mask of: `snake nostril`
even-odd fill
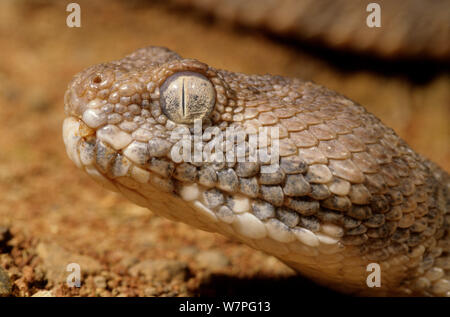
[[[102,79],[100,75],[96,75],[92,80],[92,81],[94,84],[98,84],[102,82]]]

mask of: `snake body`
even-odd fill
[[[450,58],[450,2],[445,0],[433,0],[429,1],[415,0],[394,1],[386,0],[371,1],[361,0],[250,0],[243,1],[229,0],[170,0],[178,5],[201,10],[220,18],[246,26],[264,28],[275,34],[293,36],[303,41],[307,40],[322,43],[326,46],[353,51],[359,53],[367,53],[389,58],[396,57],[440,59],[444,60]],[[366,20],[371,11],[366,9],[369,3],[377,3],[380,7],[381,27],[370,28],[366,24]]]
[[[450,239],[449,234],[450,212],[450,176],[436,165],[416,153],[388,127],[361,106],[331,90],[304,80],[270,75],[249,75],[216,69],[196,60],[183,58],[168,49],[157,47],[140,49],[120,60],[90,67],[76,75],[70,84],[65,96],[66,117],[63,127],[63,136],[68,155],[74,163],[106,188],[121,193],[133,202],[169,219],[183,222],[203,230],[219,233],[276,257],[302,274],[319,283],[343,292],[362,295],[405,295],[450,296]],[[250,139],[220,141],[214,152],[204,153],[201,161],[175,160],[173,150],[181,139],[181,131],[192,133],[195,127],[187,120],[174,119],[168,104],[183,106],[176,116],[201,116],[201,133],[212,127],[218,135],[232,128],[250,135],[262,127],[278,128],[278,143],[271,137],[266,145],[258,144],[256,153],[272,153],[276,144],[279,150],[277,162],[240,160],[237,155],[223,162],[205,160],[221,153],[225,157],[230,145],[246,145]],[[379,264],[381,286],[368,287],[369,263]],[[218,139],[204,133],[200,139],[186,139],[188,146],[206,148]],[[167,87],[182,89],[180,102],[176,103]],[[205,89],[198,90],[197,80],[213,90],[205,96]],[[269,173],[262,170],[270,164],[273,169]],[[241,156],[247,158],[252,154],[245,150]],[[182,77],[182,88],[177,84]]]

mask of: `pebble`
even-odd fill
[[[7,248],[7,241],[11,239],[11,234],[8,227],[2,226],[0,226],[0,253],[2,253],[2,250]]]
[[[144,295],[147,297],[152,297],[158,294],[158,290],[154,287],[147,287],[144,291]]]
[[[105,289],[107,286],[106,280],[105,277],[101,276],[95,276],[93,280],[96,287],[101,289]]]
[[[55,297],[55,296],[52,291],[46,290],[39,290],[39,291],[32,295],[32,297]]]
[[[8,295],[10,295],[12,291],[12,287],[10,279],[8,274],[1,266],[0,268],[0,297],[10,296]]]
[[[190,257],[190,258],[193,257],[199,252],[197,247],[191,246],[187,246],[179,249],[178,253],[183,256]]]
[[[147,260],[140,262],[129,269],[130,274],[135,277],[142,275],[148,280],[154,281],[167,282],[174,280],[186,280],[188,273],[188,267],[186,263],[174,260],[162,259],[157,259],[155,260]]]
[[[56,284],[65,282],[67,277],[71,273],[66,271],[67,265],[71,263],[76,263],[80,265],[81,273],[89,274],[101,271],[102,265],[96,260],[88,256],[69,252],[55,243],[46,243],[40,242],[36,249],[38,255],[43,261],[43,266],[46,272],[47,279]]]
[[[9,228],[4,226],[0,226],[0,244],[4,243],[5,242],[9,239],[11,235],[10,236]]]
[[[206,251],[201,251],[201,252],[197,254],[196,259],[199,266],[203,268],[207,268],[211,270],[218,270],[222,269],[226,267],[230,264],[230,262],[229,258],[222,253],[222,252],[214,250],[210,250]]]

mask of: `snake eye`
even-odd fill
[[[160,101],[163,112],[172,121],[179,123],[191,124],[197,119],[201,119],[210,114],[213,109],[215,102],[215,90],[211,82],[204,76],[200,74],[192,72],[179,72],[169,77],[162,85],[160,91]]]

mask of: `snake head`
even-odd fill
[[[67,116],[63,125],[63,137],[68,155],[76,165],[105,187],[122,194],[135,203],[169,219],[183,222],[207,231],[217,232],[275,256],[295,269],[319,282],[343,291],[376,294],[447,294],[450,290],[448,278],[448,223],[448,175],[436,177],[425,160],[409,148],[395,133],[362,107],[342,96],[321,86],[301,80],[269,75],[248,75],[218,70],[196,60],[184,59],[166,48],[146,47],[118,61],[93,66],[76,75],[65,94],[65,111]],[[382,271],[381,289],[371,289],[366,284],[367,264],[378,263]],[[270,136],[258,133],[270,127]]]
[[[111,190],[122,193],[134,202],[172,219],[183,221],[211,230],[208,220],[203,220],[202,226],[196,218],[197,211],[186,208],[186,200],[193,201],[200,193],[197,183],[199,178],[210,186],[217,181],[216,170],[210,167],[215,164],[203,164],[201,159],[195,162],[190,154],[186,159],[180,158],[180,145],[194,131],[195,123],[200,124],[201,130],[214,129],[219,135],[231,119],[229,110],[231,90],[216,71],[205,64],[191,59],[183,59],[175,53],[165,48],[157,47],[149,47],[138,50],[120,61],[92,66],[76,75],[69,85],[65,95],[65,112],[67,116],[63,126],[63,137],[68,155],[75,164],[103,186]],[[204,208],[207,217],[216,217]],[[189,146],[194,146],[193,140],[188,139]],[[181,208],[185,210],[182,214],[175,212]],[[199,176],[199,168],[204,167]]]

